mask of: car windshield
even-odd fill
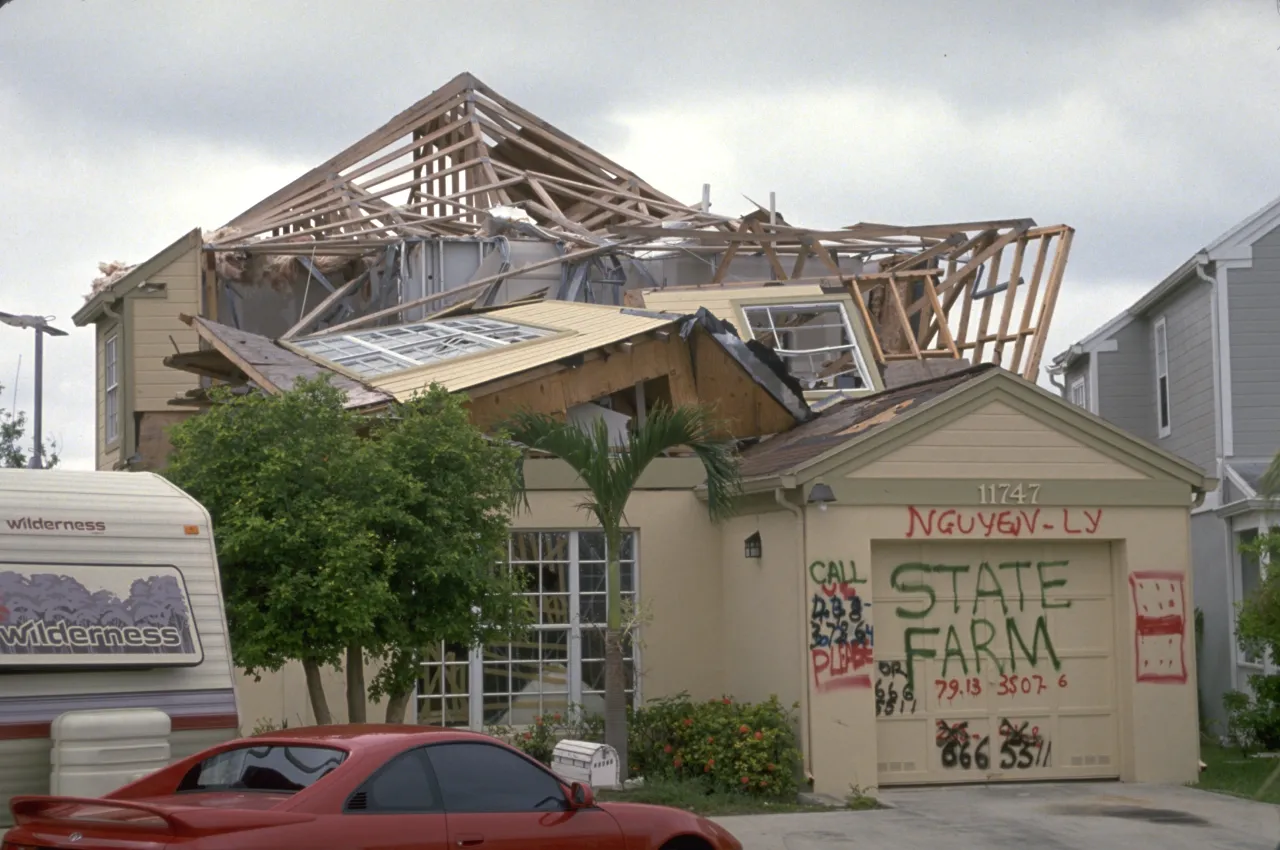
[[[285,745],[257,745],[225,751],[200,762],[184,776],[177,792],[202,792],[231,790],[282,793],[295,793],[308,787],[342,763],[346,756],[344,751],[328,747]]]

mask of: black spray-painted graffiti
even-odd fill
[[[936,745],[940,752],[941,764],[944,769],[951,769],[988,771],[993,769],[991,758],[991,736],[970,732],[967,721],[950,722],[939,718],[936,722]],[[1026,721],[1018,725],[1007,719],[1001,719],[998,729],[1000,744],[996,769],[1003,771],[1050,767],[1052,744],[1040,730]]]
[[[877,716],[912,715],[916,712],[917,700],[901,661],[880,661],[877,665],[878,675],[875,686]]]
[[[844,561],[819,561],[812,562],[809,569],[811,581],[817,586],[812,597],[811,618],[811,661],[815,689],[821,692],[851,688],[871,688],[870,676],[862,670],[873,661],[873,628],[865,619],[866,609],[870,607],[858,593],[856,586],[867,582],[857,577],[856,565],[851,561],[846,569]]]
[[[1071,600],[1049,600],[1047,591],[1067,585],[1066,578],[1051,578],[1048,571],[1068,566],[1068,561],[1003,562],[995,566],[983,561],[971,572],[971,565],[903,563],[891,572],[890,584],[897,593],[921,595],[922,608],[895,607],[895,614],[898,619],[916,621],[928,619],[938,606],[938,592],[932,583],[935,576],[950,576],[951,615],[961,614],[960,597],[969,595],[974,598],[967,630],[963,635],[954,623],[947,626],[942,657],[941,679],[946,679],[949,667],[956,663],[964,675],[981,674],[984,654],[998,673],[1005,674],[1006,658],[1010,673],[1018,673],[1020,655],[1033,670],[1039,666],[1043,652],[1055,672],[1061,669],[1061,663],[1049,634],[1046,611],[1070,607]],[[920,646],[921,639],[942,634],[942,627],[908,626],[904,630],[907,679],[914,689],[918,687],[914,677],[916,659],[938,658],[938,650]],[[979,616],[979,607],[988,599],[998,601],[1003,615],[1003,631],[987,617]],[[1030,631],[1031,643],[1029,647],[1018,617],[1030,608],[1034,614],[1037,605],[1040,610]],[[1033,571],[1039,590],[1029,600],[1023,577],[1023,571]],[[1016,583],[1016,596],[1002,584],[1000,574],[1005,575],[1005,584]],[[962,594],[961,577],[965,580]]]

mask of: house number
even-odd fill
[[[1041,485],[1037,483],[991,483],[979,485],[979,502],[984,505],[1029,504],[1038,504],[1038,497]]]

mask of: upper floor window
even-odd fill
[[[1171,431],[1170,396],[1166,320],[1162,316],[1154,323],[1154,342],[1157,416],[1158,432],[1161,437],[1168,436]]]
[[[860,351],[845,306],[838,302],[804,304],[745,306],[743,310],[751,337],[772,349],[786,362],[793,376],[808,390],[843,389],[865,389],[871,387],[866,364]]]
[[[119,391],[118,368],[118,336],[114,335],[105,340],[103,352],[104,376],[104,441],[108,445],[116,441],[119,435]]]
[[[1089,410],[1088,391],[1086,381],[1084,377],[1078,377],[1071,381],[1069,389],[1069,399],[1072,404],[1083,409]]]
[[[1239,603],[1259,589],[1263,578],[1263,569],[1258,557],[1253,553],[1242,551],[1241,547],[1254,542],[1260,533],[1256,530],[1248,529],[1235,533],[1236,555],[1238,562],[1238,580],[1236,586],[1236,602]],[[1239,659],[1244,663],[1262,665],[1263,659],[1255,654],[1239,649]]]

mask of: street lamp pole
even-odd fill
[[[45,317],[29,315],[17,315],[0,312],[0,322],[21,328],[32,328],[35,332],[35,370],[33,428],[34,447],[28,466],[33,469],[43,468],[42,415],[43,353],[43,338],[46,333],[55,336],[67,336],[66,332],[53,327]]]

